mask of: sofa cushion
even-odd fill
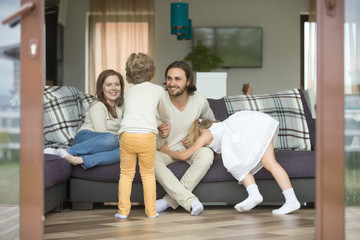
[[[79,178],[98,181],[105,181],[115,182],[119,180],[120,172],[120,163],[114,163],[116,164],[105,165],[101,165],[91,168],[84,170],[80,165],[72,166],[71,177]],[[177,162],[169,165],[169,169],[173,171],[174,175],[179,178],[183,175],[189,166],[187,163],[181,162]],[[139,165],[136,166],[136,171],[134,179],[134,182],[141,182],[141,178],[139,172]]]
[[[275,156],[278,163],[282,166],[289,176],[291,178],[315,178],[315,167],[316,163],[315,159],[316,153],[315,151],[275,151]],[[263,167],[260,171],[255,174],[255,179],[272,179],[272,174]]]
[[[224,97],[227,110],[230,115],[238,111],[245,110],[260,111],[268,114],[278,121],[279,121],[279,128],[278,139],[275,144],[275,149],[292,150],[306,150],[310,151],[311,147],[309,131],[305,116],[303,105],[301,100],[301,96],[298,89],[293,89],[279,92],[275,94],[249,95],[243,95]]]
[[[86,179],[100,181],[117,181],[119,180],[120,172],[120,163],[113,163],[115,164],[105,165],[100,165],[92,168],[84,169],[79,165],[73,166],[72,169],[71,173],[71,177],[81,178]],[[134,178],[134,182],[141,182],[141,180],[139,172],[139,168],[137,165],[136,169],[136,173]]]
[[[48,154],[44,154],[44,188],[50,187],[59,183],[65,182],[70,178],[71,172],[71,165],[64,159],[55,155]]]
[[[278,162],[285,170],[288,174],[290,178],[311,178],[315,177],[315,151],[275,151],[275,155]],[[81,178],[98,181],[118,181],[120,173],[120,163],[109,165],[99,166],[85,170],[79,166],[73,166],[72,171],[72,177]],[[224,166],[221,158],[214,161],[208,172],[203,178],[201,182],[231,181],[235,180],[232,175],[228,172]],[[187,162],[178,161],[168,165],[168,167],[179,180],[190,166]],[[255,174],[255,179],[273,179],[272,174],[265,169],[263,167],[259,172]],[[141,180],[138,167],[137,166],[134,182],[141,182]]]
[[[315,177],[315,151],[276,151],[275,155],[278,162],[285,170],[288,174],[290,178],[311,178]],[[207,182],[230,181],[235,180],[235,178],[228,172],[224,166],[221,158],[214,161],[212,165],[207,173],[200,182]],[[179,179],[180,179],[185,172],[189,167],[189,165],[185,162],[177,162],[169,165],[169,167]],[[271,173],[264,168],[263,168],[253,176],[257,179],[273,179]]]
[[[84,119],[86,110],[91,102],[93,101],[93,96],[88,94],[84,94],[75,88],[66,86],[60,87],[56,86],[54,87],[46,86],[44,89],[44,141],[45,147],[64,147],[69,146],[78,129],[82,124]]]
[[[226,108],[225,102],[223,98],[219,99],[208,99],[209,104],[214,114],[216,120],[223,121],[229,117],[229,115]]]

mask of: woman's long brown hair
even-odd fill
[[[103,103],[106,107],[108,111],[113,118],[117,118],[117,116],[116,109],[113,108],[108,104],[106,99],[103,93],[103,82],[104,84],[106,78],[113,75],[117,76],[120,82],[121,89],[120,90],[120,95],[118,99],[116,100],[115,104],[119,107],[121,107],[124,102],[124,82],[123,78],[120,73],[117,72],[111,69],[108,69],[101,72],[98,77],[96,85],[96,96],[97,100]]]

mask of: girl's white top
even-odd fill
[[[267,114],[255,111],[241,111],[235,113],[225,120],[223,122],[215,123],[209,128],[213,136],[213,140],[209,146],[211,148],[217,153],[221,153],[224,166],[240,183],[250,171],[253,175],[262,168],[261,159],[272,139],[275,143],[278,131],[279,122]]]

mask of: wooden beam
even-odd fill
[[[35,240],[42,239],[43,233],[43,207],[44,197],[43,170],[43,92],[44,64],[43,54],[44,44],[43,40],[44,30],[44,4],[43,0],[35,0],[35,9],[29,14],[21,19],[21,118],[20,123],[21,127],[20,140],[21,151],[20,152],[21,167],[20,188],[20,235],[21,239],[33,239]],[[29,0],[22,0],[22,4],[29,2]]]
[[[344,239],[344,55],[343,51],[344,45],[343,36],[344,14],[344,0],[337,0],[335,6],[329,3],[334,1],[317,0],[316,10],[317,28],[317,99],[316,148],[316,239],[333,239],[340,240]]]

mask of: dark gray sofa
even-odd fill
[[[58,193],[62,197],[56,196],[58,205],[64,201],[64,197],[70,201],[74,210],[93,209],[94,203],[117,202],[118,198],[118,182],[120,171],[119,163],[105,166],[99,166],[85,170],[80,166],[71,166],[71,175],[68,180],[62,183],[63,187],[67,187],[68,195],[64,195],[64,189],[60,187],[61,184],[56,184],[57,190],[53,190],[54,186],[45,190],[45,201],[46,209],[53,208],[48,206],[50,199]],[[315,121],[312,117],[308,106],[305,100],[303,92],[300,92],[305,115],[309,130],[311,146],[312,151],[275,151],[276,158],[280,165],[285,169],[289,176],[299,201],[303,204],[314,203],[315,199]],[[246,191],[243,187],[238,185],[237,181],[226,170],[222,162],[221,156],[218,156],[208,172],[198,185],[193,192],[203,203],[208,205],[221,203],[230,204],[238,203],[247,197]],[[264,204],[278,204],[284,201],[281,191],[276,182],[268,171],[262,168],[255,176],[259,188],[264,198]],[[216,119],[221,120],[227,119],[228,115],[225,104],[224,99],[208,99],[210,105],[215,115]],[[141,182],[138,169],[134,180],[131,198],[131,202],[143,202],[143,194]],[[186,162],[175,162],[168,166],[179,179],[184,173],[189,166]],[[163,197],[165,192],[161,186],[157,183],[157,198]],[[46,160],[51,155],[45,155]]]
[[[62,205],[68,198],[68,181],[71,175],[71,165],[64,159],[55,155],[44,154],[44,198],[45,196],[44,203],[44,212],[46,213],[50,211],[58,212],[62,209]]]

